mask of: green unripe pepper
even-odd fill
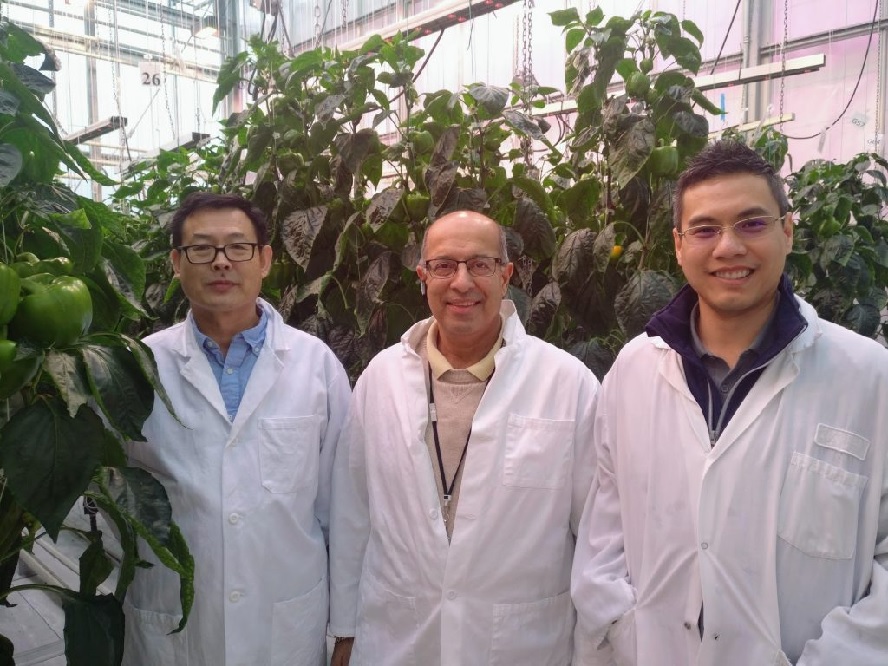
[[[678,170],[678,164],[679,158],[677,148],[670,146],[662,146],[654,149],[651,154],[648,161],[651,171],[654,175],[665,176],[670,176],[675,174]]]
[[[26,294],[22,299],[10,326],[17,338],[27,338],[41,345],[59,347],[71,345],[87,332],[92,321],[93,312],[92,303],[88,288],[82,280],[67,276],[57,277],[47,274],[39,274],[22,280],[22,287]]]
[[[0,263],[0,326],[4,325],[12,319],[18,306],[21,287],[21,281],[18,275],[13,268],[5,264]]]
[[[70,258],[64,257],[56,257],[33,262],[27,261],[17,262],[13,267],[19,276],[23,278],[29,277],[41,273],[47,273],[57,276],[71,275],[73,273],[74,265]]]
[[[626,81],[626,93],[631,97],[637,99],[644,99],[650,89],[650,78],[645,74],[639,71],[632,73]]]
[[[0,339],[0,376],[11,366],[16,354],[17,344],[13,341],[5,339]]]

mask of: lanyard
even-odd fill
[[[466,439],[458,465],[449,484],[447,482],[437,424],[438,420],[433,390],[433,379],[431,365],[428,363],[428,391],[429,413],[432,426],[433,438],[437,457],[443,492],[443,515],[446,524],[449,518],[449,507],[456,482],[464,463],[471,434],[471,426]],[[491,377],[487,377],[485,384],[489,383]]]

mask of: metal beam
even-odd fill
[[[83,129],[68,135],[64,139],[77,145],[81,144],[111,132],[127,125],[127,118],[119,116],[111,116],[108,119],[94,123]]]

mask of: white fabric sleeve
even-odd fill
[[[602,645],[612,624],[635,606],[635,594],[629,580],[625,556],[620,502],[612,454],[614,443],[608,439],[607,416],[604,406],[606,399],[607,381],[593,402],[594,420],[593,434],[598,466],[585,505],[581,520],[572,571],[571,595],[578,614],[576,643],[588,657],[588,664],[608,663],[605,653],[608,646]]]

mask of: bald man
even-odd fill
[[[475,212],[455,212],[438,219],[427,231],[417,272],[433,316],[411,327],[398,343],[378,354],[359,379],[334,467],[331,531],[331,631],[338,637],[332,664],[376,666],[498,664],[538,666],[571,664],[575,615],[568,591],[577,526],[595,467],[591,442],[591,405],[599,383],[578,359],[526,333],[511,301],[504,299],[512,272],[502,228],[495,221]]]

